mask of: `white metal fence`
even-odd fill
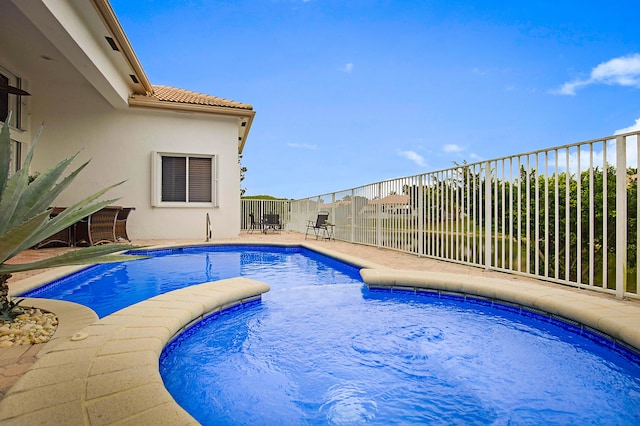
[[[329,212],[329,222],[335,224],[335,239],[398,250],[418,255],[535,277],[559,283],[611,293],[619,297],[638,297],[639,271],[637,265],[640,230],[637,225],[639,209],[637,169],[640,155],[638,148],[638,132],[630,133],[470,164],[463,164],[449,169],[381,182],[290,202],[287,228],[304,233],[308,220],[314,220],[319,212]]]
[[[290,202],[287,200],[273,200],[251,199],[241,199],[241,230],[249,230],[251,227],[251,217],[252,215],[257,229],[261,228],[260,222],[265,216],[274,214],[278,216],[282,229],[287,229],[290,218]]]

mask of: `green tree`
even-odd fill
[[[17,304],[9,299],[8,281],[12,273],[50,267],[110,262],[136,259],[141,257],[113,254],[131,246],[118,244],[90,247],[76,250],[44,260],[21,264],[10,264],[6,262],[23,251],[32,247],[44,239],[72,225],[81,219],[103,208],[117,200],[96,201],[105,193],[122,182],[106,188],[78,202],[65,210],[54,218],[50,218],[50,206],[60,193],[69,185],[89,162],[85,163],[65,177],[62,176],[77,154],[62,161],[47,171],[39,175],[29,184],[29,169],[39,133],[25,159],[21,169],[10,176],[10,163],[11,143],[7,118],[0,132],[0,318],[12,320],[20,312]]]
[[[511,267],[501,263],[504,254],[505,261],[513,260],[516,270],[525,271],[525,260],[529,263],[530,273],[584,283],[589,282],[602,286],[606,277],[610,287],[614,284],[616,248],[616,167],[609,165],[582,171],[578,174],[559,172],[548,175],[541,174],[534,168],[520,166],[516,180],[500,179],[494,171],[489,182],[485,169],[455,163],[457,167],[451,174],[434,176],[420,188],[416,185],[405,185],[402,192],[410,196],[410,203],[416,210],[422,197],[424,220],[446,237],[460,229],[464,231],[489,232],[497,236],[496,244],[492,249],[496,251],[497,267]],[[628,267],[627,288],[632,292],[636,287],[637,263],[637,168],[627,168],[627,255]],[[489,213],[485,211],[486,184],[491,185],[491,223],[485,223]],[[461,212],[464,216],[462,227],[456,225],[455,212]],[[482,261],[478,256],[474,261]]]
[[[541,267],[540,274],[563,279],[567,276],[571,281],[587,282],[592,274],[595,285],[602,285],[606,273],[612,286],[615,275],[615,260],[616,240],[616,168],[610,164],[604,169],[598,167],[583,171],[579,175],[563,172],[552,174],[547,177],[538,175],[535,169],[521,169],[519,181],[510,186],[515,202],[511,216],[521,227],[523,235],[529,228],[529,240],[531,248],[528,254],[532,266],[537,256]],[[637,168],[627,168],[627,232],[629,236],[627,250],[629,273],[629,282],[635,282],[635,273],[637,266],[636,251],[637,215]],[[589,251],[592,239],[593,267],[589,263]],[[508,233],[508,228],[499,227],[498,232]],[[536,208],[535,193],[539,193],[539,201]],[[607,186],[605,207],[604,191],[605,181]],[[526,195],[528,189],[530,196],[528,205]],[[582,276],[577,276],[579,268]]]
[[[240,171],[240,182],[242,183],[245,179],[245,175],[247,171],[246,167],[242,165],[242,155],[239,155],[238,159],[239,163]],[[246,188],[241,187],[240,192],[241,198],[246,192]]]

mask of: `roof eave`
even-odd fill
[[[243,152],[244,148],[255,115],[255,111],[251,111],[252,114],[247,117],[244,133],[240,129],[239,134],[238,152],[239,156]]]
[[[153,89],[151,84],[138,59],[120,23],[117,18],[113,9],[107,0],[92,0],[93,4],[116,41],[123,55],[135,73],[139,81],[142,85],[146,93],[152,93]]]

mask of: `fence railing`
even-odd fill
[[[330,212],[329,221],[334,224],[336,239],[397,250],[423,256],[539,278],[553,282],[611,293],[619,297],[638,297],[639,272],[637,265],[640,236],[638,221],[639,208],[637,167],[639,162],[638,132],[625,134],[469,164],[464,164],[444,170],[380,182],[291,202],[288,229],[305,232],[307,222],[323,211]]]
[[[284,229],[288,229],[288,225],[290,221],[290,201],[286,200],[273,200],[251,199],[241,199],[241,230],[247,230],[251,228],[251,215],[253,215],[255,221],[259,223],[266,214],[275,214],[279,215],[280,223]]]

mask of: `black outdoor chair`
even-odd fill
[[[317,215],[316,222],[309,220],[307,224],[307,229],[305,235],[306,240],[309,233],[309,230],[313,230],[313,231],[317,241],[321,234],[324,239],[328,238],[328,226],[327,221],[330,213],[322,212]]]
[[[250,222],[250,226],[248,230],[248,233],[253,233],[253,231],[257,229],[261,230],[262,228],[262,223],[260,222],[256,222],[255,219],[255,215],[252,213],[249,214]]]
[[[262,222],[263,226],[263,232],[266,234],[270,228],[274,232],[280,232],[282,226],[280,223],[280,218],[279,214],[265,214]]]

